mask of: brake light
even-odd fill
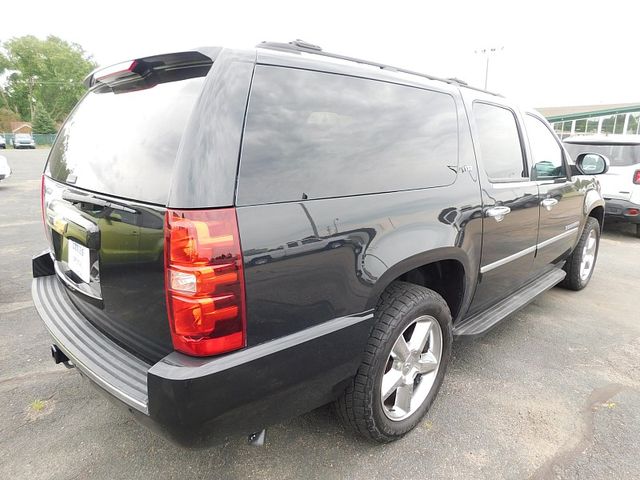
[[[95,73],[95,81],[99,82],[103,82],[109,78],[113,79],[131,74],[135,69],[137,65],[137,61],[133,61],[125,62],[110,66],[103,69]]]
[[[165,228],[165,274],[168,313],[174,349],[190,355],[201,356],[215,355],[242,348],[246,340],[245,299],[242,257],[235,208],[204,210],[167,210]]]
[[[640,184],[640,170],[636,170],[634,173],[633,179],[633,183],[636,184]]]
[[[640,215],[640,209],[634,208],[629,208],[625,210],[624,215],[629,216],[636,216]]]

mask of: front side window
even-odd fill
[[[524,170],[523,156],[520,138],[515,117],[511,110],[494,105],[476,102],[473,108],[473,112],[478,132],[479,144],[482,160],[486,173],[491,180],[519,180],[527,176]]]
[[[456,104],[449,94],[379,81],[321,72],[260,65],[255,70],[243,142],[238,189],[238,200],[241,205],[291,201],[424,188],[448,185],[455,181],[458,158],[458,132]]]
[[[537,118],[530,115],[525,115],[525,122],[532,158],[533,170],[535,178],[540,179],[565,177],[566,175],[563,159],[562,150],[556,139],[549,129]]]

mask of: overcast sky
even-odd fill
[[[235,47],[252,47],[261,40],[286,41],[298,38],[318,44],[328,51],[355,56],[447,77],[456,77],[478,86],[484,86],[485,59],[473,51],[491,47],[504,47],[490,61],[488,88],[537,107],[603,103],[640,102],[640,2],[611,0],[605,2],[544,0],[498,2],[494,1],[444,1],[439,2],[318,0],[243,2],[156,1],[144,2],[112,0],[106,2],[32,0],[11,13],[22,16],[21,21],[1,21],[0,41],[16,36],[32,34],[43,38],[50,34],[81,44],[103,66],[139,56],[185,49],[201,45],[219,45]]]

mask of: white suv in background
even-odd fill
[[[4,180],[10,176],[12,172],[7,160],[6,157],[0,155],[0,180]]]
[[[611,164],[607,173],[598,177],[606,203],[605,212],[606,220],[629,222],[636,225],[636,234],[640,239],[640,135],[594,135],[590,136],[576,136],[567,138],[563,140],[565,147],[574,159],[582,152],[598,153],[609,158]]]

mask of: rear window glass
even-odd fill
[[[604,155],[609,159],[612,166],[627,166],[640,163],[640,145],[592,145],[586,144],[564,143],[564,145],[574,162],[578,154],[585,153],[596,153]]]
[[[485,103],[475,102],[473,106],[473,111],[478,133],[479,145],[485,170],[491,180],[519,180],[527,176],[524,167],[521,141],[515,117],[512,111],[502,107]]]
[[[276,67],[258,66],[254,77],[243,143],[238,196],[239,203],[243,205],[393,191],[447,185],[455,181],[458,151],[457,113],[453,98],[448,94],[377,81],[325,73]]]
[[[179,144],[189,115],[202,88],[204,77],[164,83],[148,89],[121,93],[90,91],[72,113],[57,138],[49,158],[49,174],[56,180],[89,190],[125,198],[162,205],[166,204],[172,170]]]

